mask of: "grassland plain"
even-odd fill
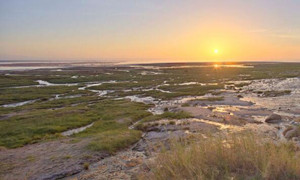
[[[131,102],[126,96],[151,97],[158,102],[172,100],[187,96],[200,96],[210,93],[217,96],[199,99],[205,101],[220,101],[225,100],[218,90],[224,90],[224,86],[234,84],[237,89],[249,85],[248,80],[256,80],[260,79],[300,77],[300,63],[276,63],[272,64],[250,63],[244,65],[253,66],[248,68],[234,68],[228,67],[214,68],[210,66],[181,67],[183,64],[151,64],[140,67],[122,66],[118,67],[83,67],[69,68],[58,71],[45,69],[41,70],[0,72],[0,145],[2,149],[13,149],[36,143],[40,143],[71,138],[74,143],[88,139],[85,149],[92,151],[114,153],[131,145],[140,139],[147,123],[164,119],[184,119],[193,117],[188,113],[181,111],[167,111],[158,115],[151,114],[148,110],[156,105],[150,103]],[[210,178],[229,177],[236,168],[226,164],[221,168],[216,164],[216,174],[208,174],[200,169],[199,174],[203,177]],[[89,125],[93,122],[93,125],[80,133],[65,137],[60,134],[66,131]],[[268,177],[269,167],[261,166],[257,169],[262,173],[246,174],[250,177]],[[161,174],[160,169],[153,168],[155,173],[153,177],[160,178],[172,178],[172,172],[164,171],[171,174]],[[35,100],[31,103],[14,107],[4,107],[3,105],[21,102]],[[42,80],[54,84],[50,85],[39,85],[38,80]],[[171,154],[186,148],[179,146],[178,149],[172,149]],[[266,91],[266,96],[272,96],[278,92]],[[287,151],[288,154],[292,152],[287,149],[279,147],[280,151]],[[296,177],[294,172],[284,177]],[[136,122],[135,129],[127,128]],[[272,149],[272,153],[272,157],[278,155]],[[101,95],[101,91],[107,91],[108,94]],[[279,95],[289,94],[286,90]],[[166,167],[171,166],[162,160],[161,163],[165,163]],[[187,169],[187,178],[191,170]],[[232,176],[239,177],[239,172]],[[188,166],[198,166],[196,163]],[[232,81],[241,81],[233,84]],[[160,157],[168,155],[163,153]],[[68,83],[76,83],[69,86]],[[259,163],[265,163],[268,159]],[[173,162],[179,165],[181,162]],[[294,165],[290,168],[295,170]],[[238,143],[234,145],[241,147]],[[258,144],[252,143],[253,146]]]
[[[114,97],[117,98],[131,95],[150,96],[160,99],[170,99],[182,96],[199,95],[203,95],[216,89],[220,89],[224,88],[224,84],[229,81],[248,80],[266,78],[278,78],[295,77],[300,76],[299,69],[300,65],[291,63],[279,64],[261,64],[244,64],[253,66],[255,68],[227,68],[217,69],[209,67],[199,67],[181,68],[180,66],[173,68],[163,68],[165,64],[150,64],[158,68],[152,69],[134,68],[130,67],[96,68],[73,68],[62,71],[42,70],[36,70],[20,72],[10,72],[10,74],[1,74],[0,79],[1,84],[0,99],[0,105],[31,100],[37,100],[35,103],[17,107],[8,108],[0,107],[0,117],[5,119],[0,121],[2,130],[1,133],[1,146],[10,147],[17,147],[38,140],[44,139],[45,134],[52,136],[57,133],[93,122],[98,118],[102,119],[105,114],[98,110],[107,108],[112,112],[113,108],[103,104],[106,100],[106,104],[115,104]],[[37,85],[36,80],[43,80],[53,83],[59,83],[55,86],[13,88],[8,87]],[[105,83],[82,90],[77,89],[87,83],[109,81],[114,80],[118,83]],[[89,91],[91,90],[113,90],[110,97],[97,97],[97,93]],[[82,97],[56,99],[52,100],[56,95],[69,96],[78,94]],[[185,82],[216,83],[212,85],[202,85],[198,84],[184,85],[178,85]],[[148,114],[146,105],[138,104],[144,110],[143,114]],[[79,83],[78,85],[72,86],[58,86],[67,83]],[[157,90],[156,86],[160,89],[171,92],[167,93]],[[104,107],[98,106],[94,105],[99,103]],[[212,97],[210,100],[220,100]],[[114,114],[107,111],[105,112],[109,114]],[[154,88],[146,91],[144,89]],[[135,121],[139,119],[134,119],[130,121]],[[56,117],[57,113],[61,116]]]

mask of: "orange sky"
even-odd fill
[[[0,24],[3,28],[0,32],[0,60],[93,60],[164,61],[232,61],[267,60],[296,61],[300,59],[300,10],[296,8],[299,2],[274,0],[272,5],[263,0],[254,0],[248,3],[232,0],[222,2],[213,0],[209,2],[205,1],[168,1],[161,3],[157,1],[150,2],[144,1],[139,2],[131,1],[120,3],[116,1],[106,2],[93,1],[89,0],[85,3],[75,0],[71,4],[64,0],[59,3],[41,2],[30,0],[25,4],[15,0],[11,2],[1,2],[2,7],[0,17]],[[70,9],[60,8],[68,5]],[[214,53],[214,49],[218,49],[219,53]]]

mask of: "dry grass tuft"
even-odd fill
[[[171,144],[171,150],[162,152],[153,163],[149,165],[151,170],[150,174],[141,177],[141,179],[157,179],[161,180],[170,179],[300,179],[300,155],[294,145],[289,143],[276,145],[270,142],[266,142],[251,134],[233,135],[225,137],[213,137],[205,138],[197,137],[197,141],[180,143],[176,142]]]

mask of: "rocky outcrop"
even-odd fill
[[[268,123],[278,123],[282,122],[282,117],[280,115],[276,114],[273,114],[271,115],[265,119],[265,122]]]

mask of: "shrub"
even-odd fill
[[[175,125],[177,123],[174,121],[169,121],[170,126],[171,125]]]
[[[84,169],[87,170],[89,169],[89,166],[90,164],[86,162],[86,163],[83,164]]]

